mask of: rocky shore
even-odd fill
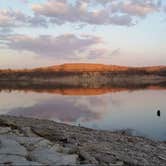
[[[154,166],[166,166],[166,142],[160,142],[154,141],[141,137],[135,137],[127,135],[125,132],[115,132],[101,131],[89,129],[81,127],[71,126],[50,121],[46,120],[40,120],[28,118],[7,116],[0,116],[0,165],[22,165],[30,165],[35,166],[41,165],[56,166],[73,166],[77,165],[88,166]]]

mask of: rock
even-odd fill
[[[39,147],[37,148],[33,151],[31,152],[30,157],[33,160],[39,162],[43,164],[54,165],[74,165],[78,162],[77,161],[78,156],[76,155],[69,155],[63,154],[58,152],[53,149],[45,148],[47,147],[43,148],[44,147]]]
[[[0,155],[4,154],[5,156],[5,154],[8,155],[14,155],[25,156],[27,155],[27,151],[26,151],[25,147],[22,146],[17,142],[15,140],[7,139],[0,138]]]
[[[58,144],[54,144],[50,149],[51,149],[60,153],[65,153],[64,150],[64,148]]]
[[[21,129],[24,134],[24,136],[31,137],[38,137],[31,129],[30,127],[22,127]]]
[[[39,147],[42,148],[51,148],[53,146],[53,142],[52,144],[49,140],[43,139],[42,139],[34,145],[35,148]]]
[[[57,147],[57,151],[61,153],[70,154],[77,153],[78,149],[77,151],[77,148],[61,147],[59,147],[61,146]]]
[[[76,166],[101,166],[103,165],[95,164],[88,164],[84,163],[86,164],[80,164]]]
[[[86,151],[80,150],[79,153],[79,155],[81,159],[84,163],[87,163],[98,164],[98,161],[88,153]]]
[[[22,133],[17,129],[14,130],[13,129],[11,135],[22,136],[24,136],[24,134]]]
[[[110,165],[108,166],[123,166],[124,164],[124,162],[123,161],[119,161],[113,164],[113,163],[108,164]]]
[[[41,163],[26,160],[24,157],[16,155],[11,155],[3,154],[5,155],[0,155],[0,165],[9,165],[20,166],[24,166],[22,165],[27,166],[39,166],[43,164],[39,164]]]
[[[10,132],[11,130],[11,128],[9,127],[0,127],[0,134],[4,134]]]
[[[9,137],[9,138],[14,140],[18,142],[20,144],[26,146],[36,146],[36,144],[38,144],[42,139],[43,141],[43,138],[37,137],[22,137],[16,136],[13,136]]]
[[[158,156],[158,157],[166,162],[166,156]]]
[[[40,126],[34,126],[36,127],[32,127],[32,131],[37,135],[48,139],[51,141],[59,141],[65,143],[69,143],[69,141],[67,135],[66,135],[62,132],[55,131],[54,129],[48,128],[44,128]]]
[[[6,135],[0,135],[0,139],[6,139],[13,140],[24,146],[28,147],[29,146],[34,146],[39,142],[42,140],[43,140],[43,138],[37,137],[25,137],[12,135],[8,135],[4,134]]]

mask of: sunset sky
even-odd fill
[[[98,63],[122,65],[139,66],[166,65],[166,0],[0,0],[0,68],[28,68],[66,63],[86,62],[91,63]]]

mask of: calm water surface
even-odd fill
[[[21,91],[9,91],[5,90],[0,92],[0,114],[5,114],[46,119],[55,120],[55,121],[84,126],[91,128],[109,130],[122,130],[127,129],[135,135],[139,135],[154,139],[161,140],[166,140],[166,90],[154,90],[144,90],[111,92],[97,95],[97,93],[90,92],[91,96],[87,92],[83,93],[84,92],[79,93],[74,91],[69,93],[66,95],[55,93],[41,92],[43,93],[38,92],[28,91],[29,92]],[[157,113],[158,108],[161,111],[159,116]]]

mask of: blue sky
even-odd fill
[[[154,0],[74,0],[13,0],[12,2],[9,0],[1,0],[0,5],[0,68],[29,68],[33,67],[75,62],[101,63],[121,65],[138,66],[166,65],[166,51],[165,47],[166,39],[166,4],[164,1]]]

